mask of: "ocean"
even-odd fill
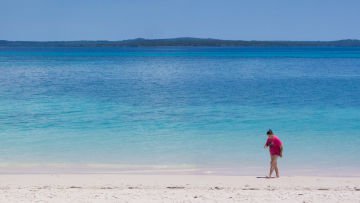
[[[360,176],[360,47],[322,47],[216,48],[202,47],[120,48],[56,48],[0,48],[0,173],[49,171],[54,172],[169,173],[225,174],[232,175],[264,175],[268,172],[269,152],[263,148],[267,138],[266,131],[271,128],[284,144],[284,157],[278,161],[283,175],[321,175]]]

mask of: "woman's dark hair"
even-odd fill
[[[267,132],[267,135],[272,135],[273,133],[273,132],[270,128]]]

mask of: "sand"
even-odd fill
[[[244,176],[224,176],[202,175],[134,175],[112,174],[15,174],[13,175],[0,175],[0,202],[328,202],[360,202],[360,177],[282,177],[279,179],[268,179],[256,177]]]

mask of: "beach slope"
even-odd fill
[[[0,202],[105,202],[224,202],[334,202],[360,202],[360,177],[282,177],[279,179],[266,179],[262,177],[236,176],[178,175],[134,175],[112,174],[15,174],[13,175],[0,175]]]

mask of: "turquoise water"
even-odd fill
[[[360,175],[360,68],[360,48],[291,48],[49,48],[45,49],[27,48],[0,48],[0,172],[33,170],[41,168],[58,168],[72,170],[104,171],[110,168],[112,172],[148,170],[189,170],[195,173],[236,174],[266,174],[269,156],[263,148],[266,138],[265,133],[269,127],[282,139],[285,145],[284,157],[280,162],[284,174],[341,175]]]

